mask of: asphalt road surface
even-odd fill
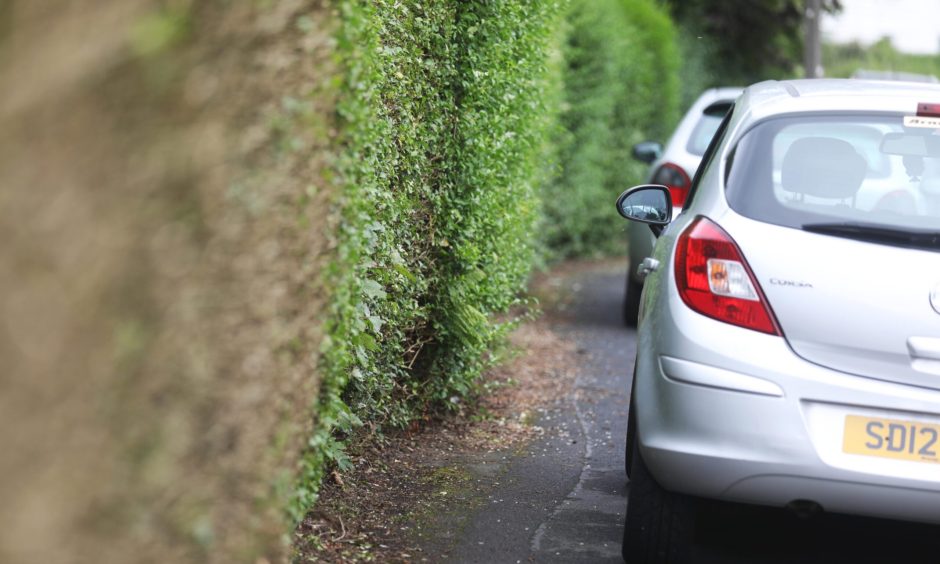
[[[469,472],[493,485],[483,501],[467,511],[444,552],[438,552],[440,560],[477,563],[526,562],[565,563],[622,563],[620,550],[628,485],[624,470],[624,445],[629,397],[629,379],[635,354],[635,332],[622,326],[621,311],[624,271],[601,266],[584,271],[574,280],[575,300],[556,322],[556,329],[577,343],[582,370],[566,402],[541,414],[537,423],[546,429],[545,438],[532,444],[523,452],[494,454],[492,458],[468,465]],[[940,563],[940,528],[842,516],[825,516],[803,521],[785,511],[712,504],[700,515],[693,562],[774,563]]]

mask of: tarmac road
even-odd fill
[[[574,388],[560,404],[539,414],[536,424],[545,429],[544,438],[531,443],[524,452],[509,455],[496,453],[493,458],[468,465],[467,469],[479,480],[489,481],[493,486],[483,503],[462,522],[449,524],[442,530],[460,530],[445,550],[428,547],[429,560],[483,563],[543,562],[574,563],[619,563],[625,505],[624,442],[629,401],[627,375],[631,373],[634,354],[634,333],[624,328],[620,318],[620,289],[623,272],[608,268],[577,275],[572,282],[576,297],[567,310],[553,315],[553,329],[577,342],[580,370]]]
[[[494,455],[493,459],[470,464],[468,471],[493,485],[485,499],[462,520],[447,548],[432,559],[471,563],[619,563],[628,482],[624,472],[624,445],[629,397],[629,379],[635,354],[635,331],[625,328],[620,320],[624,270],[601,266],[586,269],[573,279],[574,299],[568,309],[553,317],[555,329],[577,343],[581,372],[566,402],[541,414],[538,424],[546,429],[545,438],[532,444],[522,453]],[[714,505],[702,514],[692,561],[707,563],[875,563],[940,562],[940,540],[935,527],[831,515],[804,521],[782,510]]]

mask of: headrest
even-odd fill
[[[783,159],[781,171],[782,186],[785,190],[823,198],[840,199],[851,197],[855,195],[868,171],[867,161],[857,152],[851,144],[841,139],[825,137],[810,137],[797,140],[789,148]]]

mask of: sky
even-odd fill
[[[894,46],[904,52],[920,54],[937,54],[940,50],[940,0],[842,0],[843,10],[837,17],[825,16],[821,23],[823,36],[827,40],[839,43],[858,41],[864,44],[872,44],[885,35],[890,37]]]

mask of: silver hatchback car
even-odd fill
[[[720,126],[703,159],[682,212],[675,219],[666,187],[648,184],[630,189],[617,200],[618,211],[629,219],[649,224],[658,238],[653,254],[642,262],[646,278],[642,296],[627,445],[627,471],[631,479],[624,539],[624,556],[631,562],[681,562],[695,524],[697,498],[792,508],[800,512],[827,511],[940,524],[940,86],[851,80],[763,82],[747,88]]]

